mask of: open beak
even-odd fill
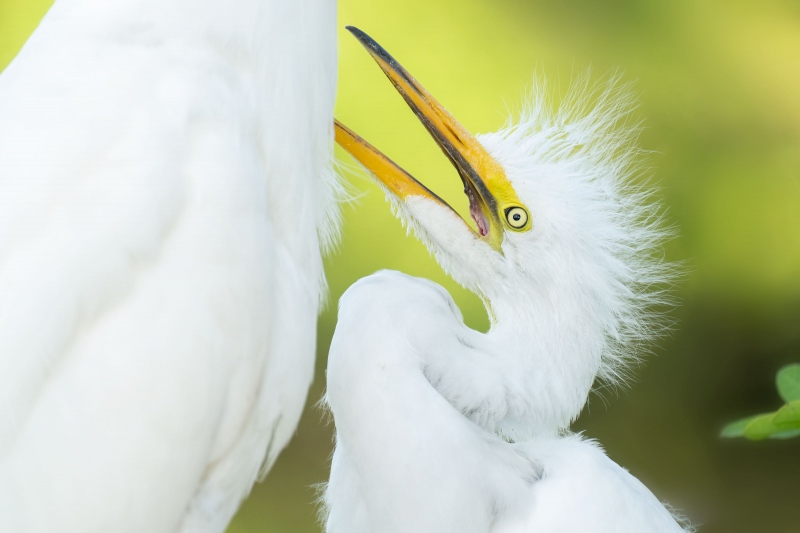
[[[470,204],[470,213],[476,225],[476,234],[499,251],[503,236],[505,214],[510,209],[518,208],[521,204],[502,167],[468,131],[462,126],[381,46],[361,30],[348,25],[348,30],[357,38],[375,60],[458,171]],[[384,155],[342,124],[335,120],[336,141],[374,175],[390,191],[402,200],[409,196],[423,196],[450,207],[445,202]],[[516,231],[529,229],[514,227]]]
[[[341,123],[335,118],[334,123],[336,142],[368,169],[381,183],[385,187],[400,200],[404,200],[410,196],[421,196],[437,202],[451,209],[447,203],[373,146]]]

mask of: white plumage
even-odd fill
[[[335,3],[330,0],[58,0],[17,58],[0,77],[0,532],[222,532],[260,472],[267,471],[296,428],[313,372],[316,315],[325,284],[320,250],[337,235],[336,180],[330,168],[333,106],[336,80]]]
[[[638,129],[630,122],[630,98],[611,84],[593,92],[583,81],[556,112],[546,104],[546,87],[537,84],[521,117],[497,133],[472,138],[393,58],[362,32],[351,29],[383,69],[462,175],[476,229],[471,229],[450,207],[353,133],[338,124],[337,140],[374,174],[397,209],[449,274],[485,300],[492,324],[487,334],[468,329],[450,295],[437,284],[395,272],[381,272],[356,282],[340,300],[339,320],[329,355],[327,400],[336,422],[336,446],[325,498],[327,533],[443,532],[477,533],[570,532],[612,533],[679,532],[684,528],[645,486],[608,458],[597,444],[569,432],[568,427],[580,412],[597,377],[616,384],[624,377],[626,360],[636,356],[636,344],[657,334],[664,325],[650,309],[665,300],[660,288],[671,279],[671,267],[662,261],[659,246],[666,235],[648,189],[632,185],[639,152],[632,145]]]

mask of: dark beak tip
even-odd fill
[[[356,27],[351,25],[348,25],[344,27],[359,40],[362,44],[368,42],[373,41],[373,39],[363,31]]]
[[[346,26],[346,29],[366,48],[373,51],[386,60],[392,59],[386,50],[382,47],[371,37],[363,31],[353,26]]]
[[[393,69],[400,71],[404,74],[404,77],[408,77],[404,70],[396,60],[380,45],[376,41],[363,31],[354,26],[344,26],[369,52],[375,58],[379,58],[383,61],[391,65]]]

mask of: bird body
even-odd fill
[[[492,324],[486,334],[468,328],[452,298],[437,284],[393,272],[382,272],[356,282],[340,300],[339,317],[329,356],[327,401],[336,422],[336,446],[324,499],[327,533],[460,531],[474,533],[601,532],[660,533],[685,531],[647,488],[608,458],[597,444],[569,432],[569,425],[583,409],[596,378],[619,384],[638,345],[664,328],[651,305],[666,302],[660,286],[671,279],[671,269],[656,250],[667,234],[646,188],[630,185],[639,152],[631,145],[637,130],[629,121],[629,98],[612,83],[593,91],[587,83],[579,84],[558,111],[548,107],[544,86],[536,85],[520,118],[497,132],[474,138],[383,48],[360,30],[352,30],[459,171],[475,226],[469,226],[448,204],[344,125],[336,124],[336,140],[374,175],[403,221],[413,228],[440,265],[457,281],[483,298]]]
[[[336,419],[336,445],[325,500],[329,511],[325,530],[334,533],[461,531],[466,533],[490,531],[494,503],[487,495],[496,496],[500,504],[526,488],[524,478],[534,475],[532,465],[493,435],[486,432],[453,407],[433,385],[425,371],[429,357],[453,352],[453,344],[465,333],[464,344],[472,342],[474,332],[464,325],[458,310],[447,292],[432,282],[388,270],[359,280],[340,298],[340,312],[329,356],[326,399]]]
[[[330,350],[326,399],[335,417],[337,439],[325,501],[328,511],[325,528],[329,533],[426,532],[504,533],[569,532],[615,533],[626,532],[678,533],[684,531],[656,497],[632,475],[608,458],[598,445],[577,435],[542,434],[513,444],[479,425],[452,399],[481,397],[486,382],[505,375],[479,366],[473,373],[467,368],[481,357],[481,334],[467,327],[450,295],[440,285],[397,272],[384,271],[359,280],[341,297],[339,319]],[[441,373],[450,382],[463,384],[463,390],[452,390],[431,367],[431,361],[457,353],[458,363]],[[475,405],[473,415],[489,405]],[[495,344],[487,337],[484,344]]]
[[[335,3],[328,1],[118,0],[100,3],[78,0],[59,0],[0,80],[0,531],[222,532],[261,471],[266,472],[294,432],[313,373],[317,311],[325,287],[320,248],[336,234],[335,178],[330,168],[332,111],[335,91]]]

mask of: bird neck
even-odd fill
[[[496,291],[484,299],[492,319],[492,325],[488,334],[492,342],[503,353],[495,354],[504,361],[509,377],[509,396],[516,400],[509,403],[509,412],[497,427],[501,432],[515,439],[558,433],[566,429],[579,414],[585,404],[601,364],[601,358],[607,342],[602,322],[591,307],[586,305],[587,296],[581,287],[555,280],[541,280],[529,291],[502,290]]]

